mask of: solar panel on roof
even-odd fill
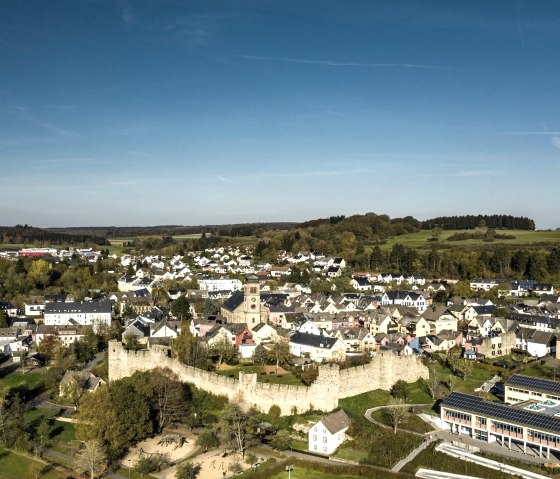
[[[511,386],[516,386],[525,387],[539,391],[560,394],[560,382],[531,377],[517,374],[514,374],[506,383],[506,385]]]
[[[441,405],[460,409],[477,414],[487,415],[496,419],[500,419],[521,424],[527,426],[541,428],[556,433],[560,433],[560,418],[550,417],[534,412],[516,409],[505,405],[483,401],[482,398],[461,393],[454,392],[443,401]]]

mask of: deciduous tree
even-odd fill
[[[384,410],[385,415],[393,428],[395,434],[396,434],[398,426],[404,422],[408,418],[410,414],[409,407],[406,403],[403,398],[391,398],[388,403],[386,408]]]
[[[279,364],[287,362],[291,357],[288,340],[285,338],[279,338],[269,347],[269,355],[270,359],[276,361],[276,375],[278,372]]]

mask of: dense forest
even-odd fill
[[[12,227],[4,226],[0,226],[0,236],[2,244],[31,244],[49,246],[72,245],[83,245],[87,244],[100,245],[107,245],[108,243],[102,235],[89,234],[85,233],[81,234],[68,234],[45,229],[38,228],[26,225],[17,225]]]
[[[379,215],[371,212],[363,215],[355,215],[348,217],[342,216],[333,216],[329,218],[313,220],[299,224],[297,228],[302,228],[307,230],[320,236],[324,232],[328,232],[332,230],[333,233],[349,232],[355,235],[357,240],[364,241],[379,241],[403,234],[420,231],[422,223],[411,216],[407,216],[403,218],[395,218],[391,219],[388,215],[383,214]]]
[[[531,230],[535,230],[535,223],[532,219],[525,217],[517,217],[509,215],[501,215],[496,214],[492,215],[470,215],[443,217],[438,217],[421,222],[421,229],[430,229],[437,227],[447,230],[455,230],[472,229],[480,227],[484,227],[498,229],[508,229]]]

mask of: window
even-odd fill
[[[317,435],[314,435],[313,437],[313,441],[317,441]]]
[[[326,453],[327,452],[327,448],[325,447],[323,447],[323,452]]]
[[[323,439],[323,443],[327,443],[328,442],[327,437],[324,437]]]

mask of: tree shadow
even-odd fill
[[[17,364],[11,364],[0,368],[0,379],[2,379],[12,373],[16,371],[19,367]]]

